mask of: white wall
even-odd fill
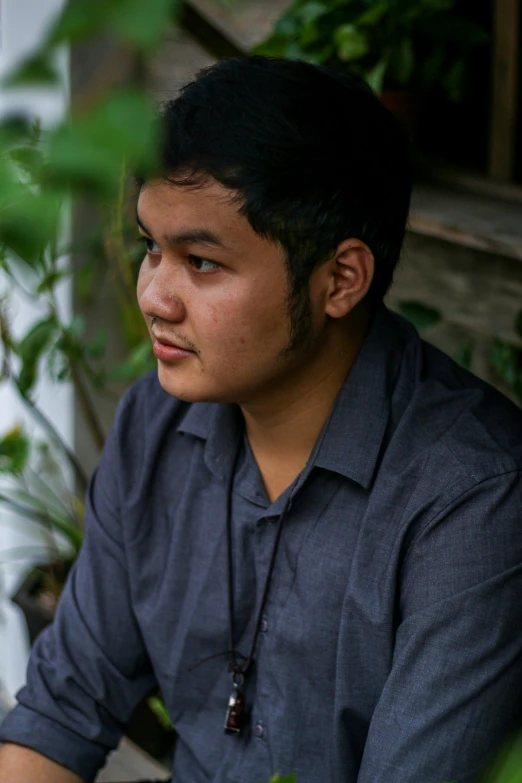
[[[6,554],[14,548],[35,544],[34,533],[0,506],[0,679],[12,696],[23,683],[28,653],[28,644],[24,622],[20,611],[8,601],[31,564],[31,559],[12,561]],[[21,59],[36,47],[44,31],[63,4],[63,0],[0,0],[0,78]],[[16,111],[27,111],[42,120],[43,125],[49,127],[63,116],[68,102],[68,52],[62,52],[59,59],[64,85],[62,89],[46,90],[0,91],[0,116]],[[72,445],[73,429],[73,402],[71,389],[64,385],[58,386],[44,380],[36,390],[38,404],[55,425],[65,440]],[[31,420],[15,393],[4,385],[0,389],[0,434],[10,428],[18,421],[31,425]],[[11,320],[15,337],[21,336],[39,315],[36,309],[18,296],[12,296],[8,288],[11,301]],[[64,316],[69,317],[71,308],[71,286],[66,282],[59,292],[59,305]],[[0,293],[6,291],[7,284],[5,279],[0,278]]]

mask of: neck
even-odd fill
[[[302,469],[308,459],[321,430],[331,411],[338,393],[342,386],[361,347],[368,327],[369,319],[366,314],[355,315],[348,335],[333,334],[321,347],[312,360],[292,371],[289,378],[277,384],[260,399],[241,406],[248,439],[256,458],[278,464]]]

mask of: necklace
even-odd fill
[[[233,689],[229,698],[224,727],[225,733],[236,735],[240,733],[244,725],[245,711],[245,699],[243,689],[246,677],[254,661],[255,650],[260,629],[262,618],[268,595],[272,575],[285,517],[288,511],[295,487],[301,474],[295,479],[293,488],[280,516],[277,526],[266,577],[256,618],[253,635],[247,657],[237,652],[235,648],[234,629],[234,582],[232,540],[232,505],[233,485],[241,448],[238,447],[232,469],[228,486],[227,509],[227,555],[228,577],[228,608],[229,630],[229,670],[231,674]],[[239,662],[238,658],[243,659],[243,664]]]
[[[241,452],[241,444],[238,445],[232,467],[228,485],[227,502],[227,547],[228,593],[229,647],[229,670],[231,674],[233,689],[229,698],[226,714],[224,728],[225,733],[238,735],[244,726],[245,714],[245,699],[243,689],[246,677],[254,661],[255,651],[263,614],[267,600],[273,571],[284,522],[292,503],[293,498],[306,474],[308,465],[313,462],[325,438],[330,417],[329,415],[315,443],[308,461],[305,466],[292,482],[287,500],[279,517],[260,603],[256,617],[253,635],[247,658],[235,649],[234,628],[234,584],[232,538],[232,500],[235,475]],[[245,662],[239,663],[238,656]]]

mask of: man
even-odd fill
[[[32,652],[27,681],[1,731],[0,783],[92,781],[139,700],[159,684],[178,736],[173,783],[265,783],[274,772],[296,772],[300,783],[435,783],[472,781],[496,747],[522,716],[522,414],[513,404],[420,339],[413,327],[381,304],[398,261],[408,212],[411,184],[407,145],[396,122],[362,82],[308,64],[255,57],[222,62],[200,74],[164,112],[164,176],[142,184],[137,208],[139,229],[147,251],[139,273],[138,298],[154,344],[159,369],[134,384],[122,399],[103,454],[89,486],[85,542],[64,593],[53,627],[42,634]]]

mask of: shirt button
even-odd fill
[[[261,632],[266,633],[268,630],[268,621],[264,616],[261,621],[260,628]]]
[[[263,738],[265,729],[261,723],[257,723],[254,729],[254,733],[257,738]]]

